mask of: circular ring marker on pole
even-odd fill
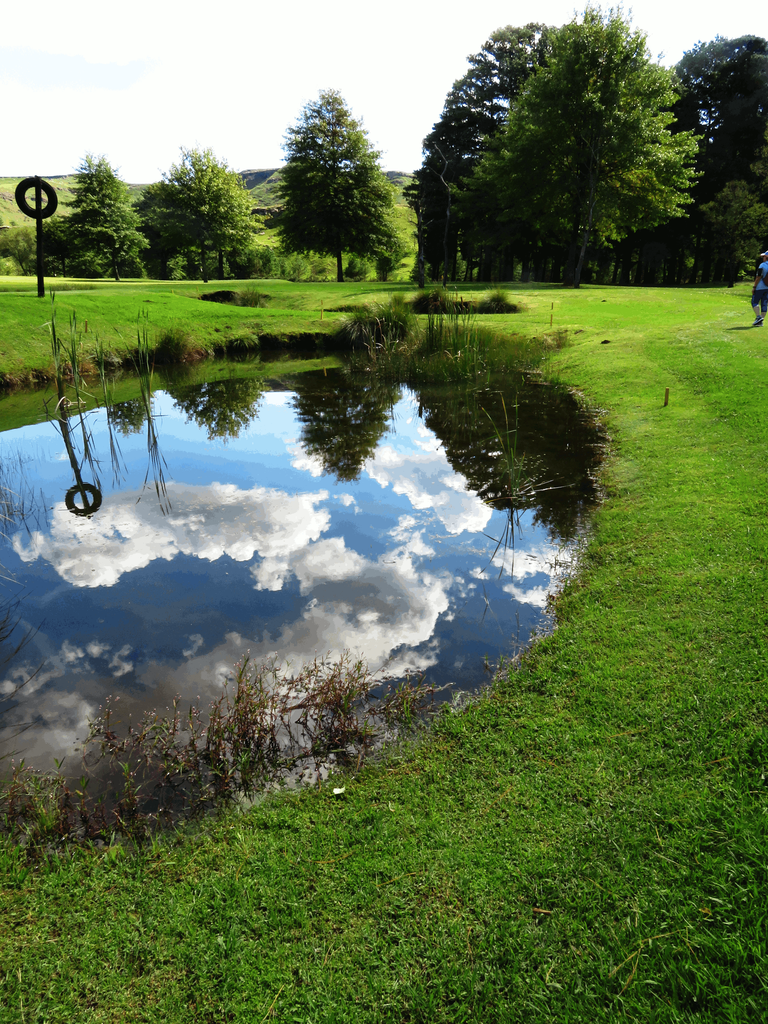
[[[58,200],[56,191],[50,183],[38,177],[28,177],[18,184],[15,191],[15,200],[22,213],[37,220],[47,219],[57,210]],[[27,190],[39,187],[45,194],[48,201],[46,206],[39,210],[35,207],[30,206],[26,199]]]
[[[76,485],[72,487],[66,492],[65,499],[65,503],[68,510],[72,513],[79,516],[87,516],[97,512],[102,503],[102,494],[94,485],[85,483],[81,485]],[[80,496],[83,502],[82,507],[76,504],[75,498]]]

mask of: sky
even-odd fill
[[[180,148],[209,147],[234,170],[277,167],[284,161],[282,145],[287,127],[295,123],[304,105],[323,89],[336,88],[367,130],[386,170],[411,171],[421,164],[421,142],[441,113],[446,93],[467,68],[466,60],[499,27],[537,21],[552,25],[567,23],[584,8],[566,0],[483,0],[475,4],[421,4],[403,0],[374,4],[345,0],[276,2],[231,0],[222,5],[191,5],[185,0],[135,0],[129,5],[105,6],[101,0],[76,0],[65,8],[53,0],[38,0],[32,13],[21,3],[4,10],[0,50],[0,94],[3,108],[0,142],[0,177],[67,174],[75,170],[86,153],[105,156],[126,182],[154,182],[180,158]],[[672,66],[699,41],[761,33],[753,7],[701,5],[692,13],[663,0],[637,0],[627,11],[634,27],[646,33],[649,51],[666,66]]]

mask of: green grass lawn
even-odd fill
[[[551,355],[548,371],[600,409],[611,439],[604,472],[605,502],[596,514],[578,569],[557,599],[558,627],[476,704],[440,718],[429,741],[347,779],[343,796],[322,790],[273,797],[245,814],[205,823],[135,855],[118,850],[81,851],[29,865],[19,850],[0,853],[0,1019],[16,1022],[379,1021],[404,1022],[516,1021],[755,1022],[768,1018],[768,840],[767,564],[768,330],[752,329],[746,288],[673,290],[521,288],[525,311],[514,318],[515,330],[568,329],[570,345]]]
[[[343,315],[338,308],[383,298],[396,291],[415,295],[413,284],[367,282],[363,283],[294,283],[283,281],[165,282],[138,280],[119,282],[46,279],[47,296],[38,299],[36,278],[0,277],[0,380],[9,384],[30,382],[37,372],[51,370],[50,338],[51,302],[50,291],[55,292],[55,312],[58,332],[66,334],[73,316],[76,320],[84,354],[92,353],[98,337],[109,349],[122,356],[136,345],[137,330],[146,328],[152,340],[169,328],[181,328],[202,350],[222,349],[236,341],[254,342],[260,338],[270,345],[293,342],[313,344],[317,338],[332,335]],[[240,291],[251,286],[270,298],[265,308],[251,308],[201,301],[199,296],[222,289]],[[483,319],[508,332],[518,323],[508,317],[488,317]],[[475,287],[476,292],[487,291],[487,286]]]

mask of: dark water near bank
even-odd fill
[[[40,768],[72,752],[107,694],[121,696],[122,717],[170,704],[174,694],[211,701],[246,650],[257,660],[272,656],[296,666],[315,655],[351,649],[388,674],[422,671],[443,695],[480,686],[499,657],[512,657],[546,621],[546,601],[559,567],[567,566],[585,514],[595,499],[593,476],[602,446],[592,421],[568,393],[553,387],[504,381],[480,391],[453,386],[395,387],[335,371],[303,374],[271,385],[235,377],[206,384],[171,384],[152,399],[158,447],[150,459],[145,412],[139,400],[69,418],[64,434],[53,421],[0,433],[0,467],[6,537],[0,542],[1,602],[18,621],[2,652],[9,657],[16,641],[27,635],[26,647],[0,667],[0,700],[31,675],[17,696],[0,704],[0,755],[14,749]],[[496,431],[506,435],[505,415],[529,486],[511,502],[508,469]],[[78,515],[84,495],[72,492],[79,476],[88,501],[101,505],[90,516]]]

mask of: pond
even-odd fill
[[[511,658],[548,625],[547,598],[572,556],[586,514],[596,499],[594,475],[603,445],[592,418],[566,390],[506,376],[483,387],[395,386],[340,370],[305,372],[278,381],[241,377],[235,365],[224,379],[200,383],[168,378],[152,396],[149,421],[141,398],[45,421],[29,426],[0,433],[0,468],[5,527],[0,552],[3,576],[0,600],[12,627],[0,673],[0,755],[12,752],[41,768],[73,754],[106,695],[120,696],[121,718],[170,705],[175,695],[206,704],[217,696],[245,651],[258,661],[274,657],[294,668],[315,656],[349,650],[389,676],[422,673],[444,699],[487,682],[500,658]],[[510,481],[510,458],[523,477]]]

